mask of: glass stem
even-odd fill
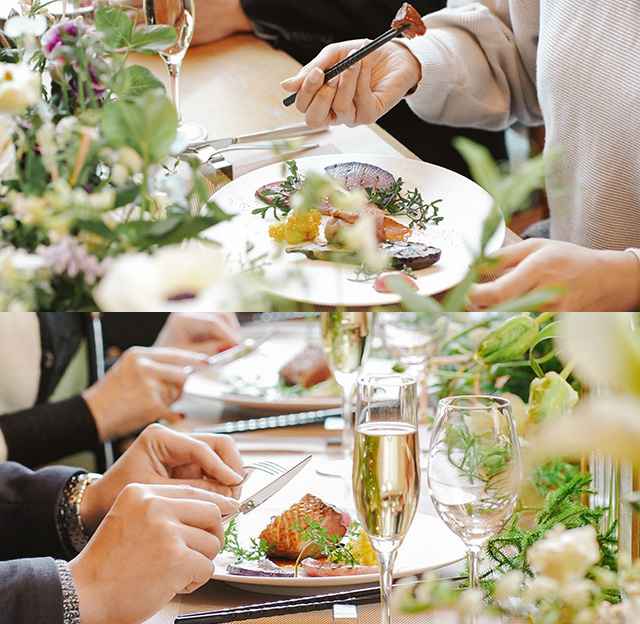
[[[353,385],[352,383],[345,382],[342,388],[343,393],[342,400],[342,412],[344,423],[344,427],[342,433],[342,450],[343,454],[348,455],[350,452],[353,445],[353,407],[352,403]]]
[[[167,66],[170,76],[172,100],[175,108],[179,124],[182,124],[182,118],[180,105],[179,84],[179,76],[181,67],[181,63],[180,61],[176,63],[170,61],[166,61]]]
[[[392,609],[391,597],[393,578],[393,569],[397,553],[397,548],[386,552],[377,551],[377,555],[380,574],[381,605],[382,609],[381,616],[381,624],[391,624],[391,607]]]
[[[477,548],[470,548],[468,554],[469,580],[469,589],[479,589],[479,570],[481,549]],[[474,614],[470,614],[467,620],[467,624],[476,624],[478,620],[477,616]]]

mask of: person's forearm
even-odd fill
[[[33,468],[78,452],[95,448],[99,441],[95,422],[87,404],[80,394],[64,401],[37,405],[27,410],[0,416],[0,427],[6,443],[8,452],[8,460]]]

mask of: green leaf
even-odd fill
[[[105,42],[110,46],[114,48],[119,48],[128,47],[131,43],[133,32],[133,25],[131,20],[125,12],[118,8],[114,7],[102,7],[95,13],[95,24],[97,29],[103,33]]]
[[[151,71],[144,67],[139,65],[130,65],[125,70],[126,79],[125,83],[127,86],[125,91],[121,95],[131,98],[137,98],[145,92],[151,90],[165,90],[163,83],[155,77]]]
[[[81,230],[89,232],[98,236],[108,241],[116,242],[119,240],[117,234],[112,230],[101,220],[78,220],[73,224]]]
[[[116,189],[116,196],[115,200],[114,209],[128,204],[133,202],[138,195],[140,190],[138,185],[132,183],[127,185]]]
[[[554,288],[541,289],[532,291],[520,297],[516,298],[510,300],[492,307],[492,311],[506,312],[523,311],[533,311],[537,310],[552,299],[566,291],[566,287],[552,287]]]
[[[470,172],[474,180],[496,199],[494,194],[500,179],[500,171],[491,154],[488,148],[465,137],[457,136],[452,141],[453,146],[464,158],[470,170]]]
[[[133,103],[121,100],[106,102],[103,109],[103,130],[106,138],[115,149],[125,146],[131,147],[141,155],[145,167],[150,164],[160,162],[168,155],[170,146],[175,138],[178,124],[176,112],[172,103],[162,91],[147,91]]]
[[[161,52],[173,45],[177,39],[176,29],[168,25],[152,25],[141,28],[134,33],[131,43],[131,47],[138,52],[151,53]]]
[[[118,235],[126,238],[130,244],[144,250],[154,246],[161,246],[179,243],[186,239],[195,238],[203,231],[219,223],[221,219],[215,215],[200,217],[189,216],[185,219],[172,218],[162,222],[144,221],[127,222],[115,227]]]

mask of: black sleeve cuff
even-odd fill
[[[5,439],[8,450],[8,460],[17,462],[32,468],[81,451],[92,450],[99,444],[99,438],[95,421],[88,406],[80,394],[61,402],[37,405],[30,409],[6,415],[0,416],[0,428]]]

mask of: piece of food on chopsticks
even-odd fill
[[[426,28],[420,14],[414,7],[407,3],[403,3],[393,20],[390,27],[396,31],[406,27],[402,32],[403,36],[410,39],[416,36],[420,36],[425,34]]]
[[[416,270],[430,267],[440,259],[441,252],[439,248],[428,246],[422,243],[410,241],[401,241],[397,242],[387,242],[380,244],[379,249],[390,255],[390,268],[400,269],[405,268]],[[299,247],[287,248],[286,253],[301,253],[310,259],[360,265],[361,261],[358,253],[345,248],[335,247],[325,243],[312,243]]]
[[[332,374],[328,366],[324,351],[319,345],[307,345],[304,349],[287,362],[280,368],[279,373],[284,385],[290,387],[299,385],[308,389],[331,378]]]

